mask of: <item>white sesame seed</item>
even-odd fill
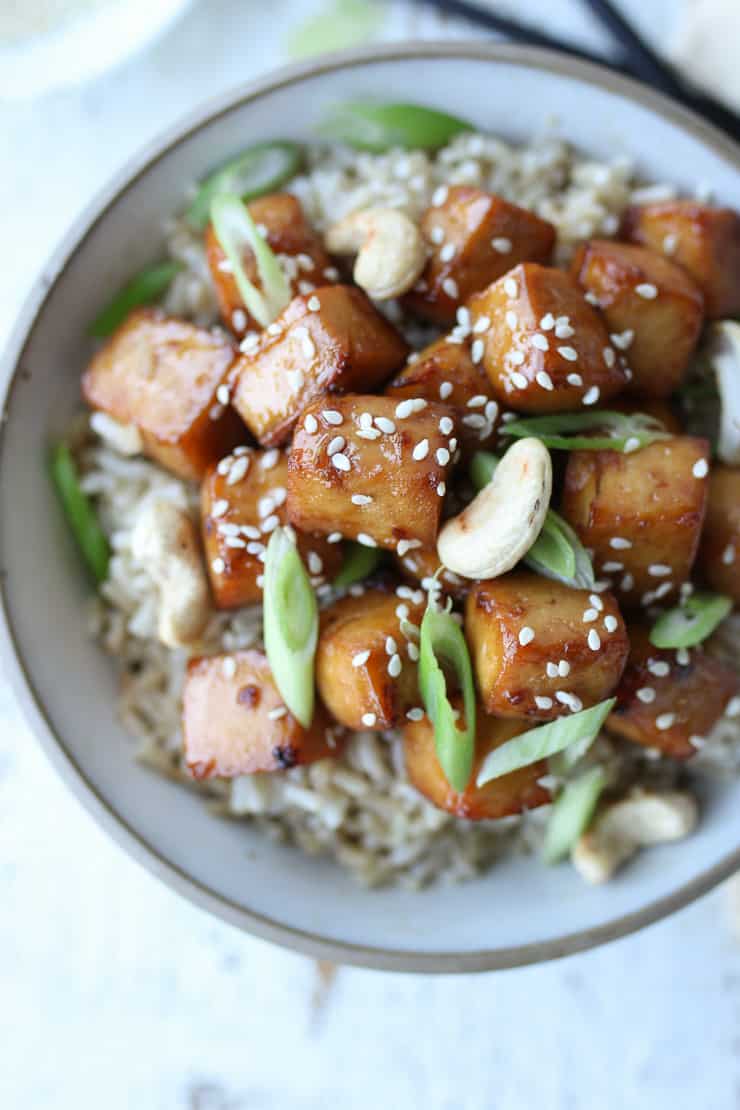
[[[331,533],[327,537],[327,543],[334,544],[340,542],[344,538],[341,532],[336,531]]]
[[[549,661],[546,665],[546,672],[548,677],[553,678],[558,677],[559,673],[558,664]]]
[[[539,324],[540,328],[546,331],[552,330],[556,322],[552,313],[548,312],[540,319]]]
[[[420,651],[418,646],[413,642],[407,642],[406,648],[409,659],[413,662],[418,662],[420,657]]]
[[[545,370],[541,370],[537,372],[535,381],[540,385],[540,387],[548,391],[552,391],[554,387],[551,377]]]
[[[407,620],[409,616],[410,612],[409,606],[403,603],[401,603],[396,607],[395,612],[396,616],[401,620]]]
[[[364,726],[371,728],[375,726],[377,719],[376,714],[370,712],[362,715],[361,721]]]
[[[472,343],[471,350],[471,359],[474,364],[478,364],[483,358],[485,350],[485,345],[483,340],[479,338]]]
[[[603,358],[607,367],[611,368],[615,365],[616,357],[615,352],[612,347],[607,346],[603,348]]]
[[[615,561],[604,562],[601,569],[604,573],[617,573],[624,570],[624,563]]]
[[[493,249],[502,254],[506,254],[511,252],[513,245],[510,239],[502,236],[493,238],[491,242]]]
[[[444,497],[446,493],[446,486],[445,482],[441,481],[437,485],[436,492],[439,497]]]
[[[535,639],[535,631],[529,626],[525,626],[520,629],[518,636],[518,639],[521,646],[526,646]]]
[[[282,334],[282,327],[277,322],[272,322],[266,329],[268,333],[272,336],[278,336]]]
[[[478,317],[473,327],[474,334],[479,335],[484,333],[489,329],[491,324],[490,317],[486,315]]]
[[[308,568],[311,575],[320,575],[323,570],[323,561],[317,552],[312,551],[308,553],[307,560]]]
[[[324,268],[323,275],[327,282],[331,283],[335,283],[339,281],[340,275],[338,269],[332,266]]]
[[[522,365],[525,361],[525,355],[523,351],[518,349],[516,349],[509,352],[508,355],[510,362],[514,365]]]
[[[647,668],[650,673],[657,677],[665,677],[669,675],[670,671],[670,666],[665,660],[654,660],[650,659],[647,664]]]
[[[598,386],[593,386],[582,396],[582,403],[587,406],[595,404],[599,400],[600,392]]]
[[[725,548],[720,559],[724,565],[731,565],[735,562],[736,556],[736,549],[734,544],[730,543]]]
[[[612,633],[616,631],[618,627],[618,621],[616,617],[612,615],[607,615],[604,619],[604,628],[608,633]]]
[[[601,647],[601,640],[598,631],[592,627],[588,634],[587,640],[589,648],[593,651],[598,651]]]
[[[415,461],[421,461],[425,459],[429,452],[429,441],[425,438],[416,444],[412,452],[412,456]]]
[[[396,407],[395,414],[398,419],[405,419],[411,415],[413,411],[411,401],[407,399],[399,403]]]
[[[610,334],[610,339],[613,345],[617,347],[620,350],[624,351],[628,349],[634,340],[634,329],[625,329],[623,332]]]
[[[401,674],[402,668],[402,661],[400,655],[396,653],[391,658],[388,664],[387,669],[388,673],[391,677],[396,678]]]
[[[435,225],[430,229],[429,236],[431,242],[436,245],[441,245],[444,241],[445,233],[443,228],[439,225]]]
[[[567,383],[575,387],[583,387],[583,380],[581,375],[577,373],[572,373],[567,375]]]
[[[210,420],[215,421],[219,420],[223,414],[224,410],[224,404],[218,403],[210,407],[208,415]]]
[[[368,660],[371,654],[369,650],[365,650],[355,654],[352,658],[352,668],[358,668],[364,665]]]
[[[624,550],[632,548],[632,541],[626,538],[620,537],[612,537],[609,541],[609,545],[612,549],[619,550]]]
[[[307,307],[309,311],[314,312],[319,311],[321,306],[319,298],[316,296],[311,296],[307,303]]]
[[[270,494],[258,499],[257,508],[258,517],[263,518],[269,516],[276,508],[274,499]]]
[[[506,312],[505,319],[508,327],[512,330],[516,329],[518,325],[518,318],[515,312],[511,310]]]
[[[571,346],[561,346],[557,348],[557,350],[561,357],[568,361],[577,361],[578,356],[576,350]]]
[[[259,529],[250,525],[241,525],[241,531],[248,539],[255,540],[259,540],[261,536]]]
[[[580,698],[567,691],[556,691],[555,698],[562,704],[566,705],[573,713],[578,712],[583,708],[583,704]]]
[[[631,591],[634,586],[634,576],[630,573],[626,573],[622,579],[620,585],[621,590],[627,592]]]
[[[486,404],[484,412],[485,417],[491,424],[495,422],[498,416],[499,411],[499,407],[497,402],[493,400],[489,400]]]
[[[653,283],[640,283],[635,288],[635,292],[641,297],[648,300],[655,299],[658,295],[658,289]]]
[[[569,661],[564,660],[560,660],[557,665],[558,675],[561,677],[567,677],[569,674],[571,669]]]
[[[654,577],[664,577],[672,573],[672,569],[670,566],[663,564],[650,564],[648,567],[648,574]]]
[[[732,718],[740,716],[740,696],[734,696],[729,701],[725,709],[725,716]]]
[[[340,435],[332,438],[327,447],[327,453],[330,458],[345,447],[346,442],[344,437]]]
[[[305,416],[304,425],[304,429],[309,434],[315,434],[318,429],[318,423],[316,419],[311,413]]]
[[[517,298],[519,290],[518,285],[515,279],[511,277],[507,277],[504,282],[504,290],[508,297],[513,298]]]
[[[377,547],[376,541],[369,535],[365,533],[359,533],[356,538],[357,538],[357,542],[365,546],[375,548],[373,547]]]
[[[372,426],[373,420],[371,413],[367,411],[363,411],[359,416],[358,420],[359,422],[359,426],[363,428],[368,428]]]
[[[442,283],[442,290],[451,299],[456,300],[459,295],[459,291],[457,283],[452,277],[446,277]]]
[[[445,243],[441,248],[439,252],[439,257],[441,261],[445,263],[451,261],[456,252],[456,246],[452,243]]]
[[[514,372],[511,376],[511,380],[515,387],[519,389],[527,389],[529,382],[525,375],[520,372]]]
[[[421,541],[415,540],[402,539],[398,541],[396,549],[399,556],[403,557],[411,550],[415,549],[421,546]]]
[[[666,713],[657,717],[655,722],[657,730],[664,731],[670,729],[675,722],[676,716],[674,713]]]
[[[706,458],[700,458],[694,465],[692,469],[693,476],[698,479],[702,479],[706,477],[709,471],[709,466]]]
[[[641,445],[639,438],[635,437],[628,437],[624,444],[623,453],[627,454],[639,449]]]
[[[280,451],[276,448],[272,448],[263,454],[260,460],[260,467],[264,470],[269,470],[274,468],[278,463],[280,456]]]
[[[218,387],[216,394],[217,401],[223,406],[225,406],[229,403],[230,397],[230,390],[228,385],[223,384]]]
[[[231,466],[226,480],[226,484],[231,486],[242,480],[246,474],[249,467],[249,456],[244,455],[237,459]]]
[[[275,530],[278,526],[280,522],[278,516],[273,513],[261,522],[260,529],[263,534],[267,534]]]
[[[354,505],[361,506],[365,506],[373,502],[372,496],[361,494],[352,494],[351,500]]]
[[[375,424],[380,431],[385,434],[393,434],[396,430],[396,426],[393,421],[386,417],[381,416],[374,419]]]
[[[572,337],[575,333],[574,329],[568,322],[561,322],[556,324],[555,331],[555,337],[559,339],[567,339]]]
[[[250,332],[243,339],[239,346],[240,352],[247,354],[251,353],[259,346],[259,338],[258,333]]]
[[[543,334],[539,333],[535,333],[531,338],[532,345],[539,350],[546,351],[549,349],[549,343],[547,337]]]
[[[321,414],[326,423],[337,426],[342,424],[343,420],[343,417],[341,413],[335,410],[323,410]]]
[[[448,435],[454,430],[454,423],[450,417],[444,416],[439,420],[439,430],[444,435]]]
[[[356,433],[357,437],[372,441],[373,441],[381,437],[381,432],[376,428],[359,427]]]
[[[650,687],[644,687],[636,690],[636,697],[645,704],[650,704],[656,699],[656,692],[654,688]]]
[[[447,185],[442,185],[436,188],[432,196],[431,203],[433,207],[441,207],[447,201],[449,191]]]
[[[331,456],[331,462],[335,469],[339,471],[348,472],[351,468],[351,464],[349,458],[341,452],[337,452]]]
[[[218,518],[224,515],[229,510],[229,502],[225,499],[218,499],[213,505],[211,511],[211,516],[214,518]]]
[[[448,398],[453,391],[453,387],[452,383],[448,381],[445,381],[440,384],[439,393],[440,399],[444,400]]]
[[[416,707],[407,711],[406,718],[411,721],[416,722],[422,720],[424,716],[424,711],[420,708]]]
[[[547,696],[541,696],[535,695],[534,699],[536,707],[541,710],[550,710],[553,706],[553,699]]]
[[[267,715],[270,720],[278,720],[286,716],[288,712],[286,706],[278,706],[269,711]]]
[[[446,448],[443,447],[436,449],[435,456],[437,463],[441,466],[446,466],[450,460],[450,452]]]
[[[598,611],[594,608],[590,608],[585,610],[582,616],[583,623],[590,623],[598,619]]]
[[[457,439],[453,436],[449,441],[449,448],[451,452],[455,451],[457,447]]]
[[[478,413],[471,413],[462,417],[462,423],[466,426],[475,429],[482,429],[486,427],[487,423],[485,416]]]
[[[398,649],[396,641],[391,635],[386,637],[385,644],[385,650],[387,655],[391,656],[397,653]]]
[[[225,563],[224,559],[220,557],[217,557],[212,560],[211,564],[211,568],[215,574],[219,574],[223,573],[225,569]]]
[[[676,661],[679,666],[687,666],[690,662],[690,654],[687,648],[679,648],[676,652]]]

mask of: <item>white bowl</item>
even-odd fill
[[[177,890],[247,931],[325,958],[383,968],[434,971],[479,970],[515,965],[569,953],[628,932],[682,906],[740,866],[740,782],[701,782],[704,815],[697,833],[683,844],[647,852],[606,888],[589,888],[567,867],[546,870],[537,860],[514,858],[474,882],[413,893],[397,890],[366,891],[355,886],[334,864],[273,843],[247,826],[213,819],[198,796],[134,763],[131,743],[114,717],[115,681],[110,663],[87,637],[83,612],[86,586],[48,483],[44,457],[50,437],[64,429],[79,404],[79,374],[89,352],[84,329],[100,304],[129,276],[158,253],[162,220],[180,201],[187,183],[248,142],[277,136],[307,139],[327,107],[351,95],[423,101],[471,119],[482,128],[521,140],[542,129],[546,117],[557,115],[563,135],[602,160],[627,151],[650,179],[670,181],[691,192],[700,181],[711,183],[718,198],[740,208],[739,149],[690,115],[638,85],[597,68],[526,48],[465,44],[395,45],[316,61],[225,96],[167,134],[124,169],[68,235],[28,300],[5,357],[2,378],[8,387],[0,451],[0,558],[3,613],[0,639],[6,668],[39,739],[64,777],[99,821],[137,858]]]

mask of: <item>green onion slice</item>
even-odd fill
[[[638,413],[627,414],[606,410],[597,410],[589,413],[562,413],[516,420],[502,426],[500,434],[521,438],[532,436],[539,438],[548,448],[567,450],[610,450],[628,453],[662,439],[670,438],[661,422],[648,414]],[[592,431],[607,433],[600,435],[580,435],[576,433]]]
[[[216,194],[211,204],[211,217],[217,238],[232,267],[233,275],[242,298],[249,312],[263,327],[268,327],[291,300],[291,288],[277,258],[258,230],[245,205],[236,194]],[[242,256],[247,247],[254,253],[262,289],[258,289],[247,276],[243,266]]]
[[[546,830],[542,854],[544,861],[548,864],[555,864],[567,856],[575,843],[588,826],[592,818],[599,798],[606,784],[607,776],[601,767],[595,766],[585,771],[577,778],[567,784],[555,802]]]
[[[160,299],[166,291],[177,272],[183,268],[183,264],[174,260],[155,264],[145,268],[126,284],[95,318],[88,329],[90,335],[96,337],[105,337],[111,334],[124,320],[132,310],[142,305],[150,304]]]
[[[367,547],[358,543],[350,542],[345,546],[343,564],[333,582],[334,587],[341,590],[365,579],[375,570],[382,560],[384,553],[381,549]]]
[[[319,53],[339,50],[364,43],[374,38],[384,19],[381,5],[363,0],[335,0],[331,5],[302,24],[292,32],[287,41],[287,52],[294,57],[305,57]]]
[[[282,526],[272,533],[267,549],[264,567],[263,623],[265,649],[277,687],[289,710],[304,727],[310,727],[314,708],[314,659],[318,636],[318,606],[308,575],[290,533]]]
[[[650,633],[650,643],[659,648],[688,648],[696,645],[707,639],[733,608],[733,602],[729,597],[708,592],[699,592],[689,596],[683,604],[668,611],[658,618]]]
[[[539,536],[526,555],[523,562],[536,572],[573,588],[593,589],[595,576],[590,557],[573,529],[558,513],[551,509],[547,513],[544,524]],[[471,462],[470,475],[476,490],[482,489],[490,482],[499,460],[496,455],[489,452],[476,452]]]
[[[93,505],[80,486],[77,468],[68,445],[61,441],[52,449],[50,465],[52,479],[72,532],[86,564],[97,583],[102,583],[107,578],[110,553],[108,541],[100,525]]]
[[[515,737],[491,752],[482,763],[477,779],[477,786],[483,786],[487,782],[564,750],[576,742],[594,740],[615,703],[616,699],[612,698],[601,702],[593,707],[553,721]]]
[[[451,787],[459,793],[465,790],[471,777],[476,735],[476,703],[472,669],[468,648],[462,631],[450,612],[436,607],[430,601],[421,624],[420,640],[419,685],[423,703],[434,728],[436,753],[441,767]],[[449,699],[443,664],[453,671],[463,692],[464,728],[458,728],[455,711]]]
[[[302,150],[297,144],[286,141],[271,141],[253,145],[226,163],[202,181],[195,197],[186,212],[185,217],[188,223],[197,230],[204,230],[209,221],[211,204],[215,196],[226,193],[235,194],[245,203],[278,189],[297,173],[302,164]]]
[[[458,133],[474,130],[469,122],[436,110],[409,103],[375,103],[367,101],[351,101],[336,106],[318,130],[324,137],[345,143],[358,149],[379,153],[394,147],[432,150],[443,146]]]

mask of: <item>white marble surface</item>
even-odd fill
[[[384,975],[348,969],[331,976],[310,961],[241,935],[179,899],[132,862],[93,824],[47,766],[0,677],[0,1109],[5,1110],[171,1110],[315,1110],[385,1106],[423,1110],[623,1110],[730,1110],[740,1103],[740,944],[732,932],[726,891],[718,891],[682,913],[632,938],[556,964],[466,979]],[[26,104],[0,106],[0,205],[4,262],[0,269],[0,344],[29,284],[72,217],[131,151],[192,105],[277,61],[292,15],[311,9],[299,0],[273,0],[269,20],[258,6],[233,0],[204,0],[154,49],[94,84]],[[518,8],[597,45],[599,34],[582,19],[576,0],[531,0]],[[630,1],[625,7],[648,28],[662,33],[679,5],[673,0]],[[435,34],[436,20],[396,6],[390,12],[385,35]]]

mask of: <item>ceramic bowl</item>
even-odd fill
[[[360,96],[422,101],[473,120],[481,128],[523,141],[555,116],[562,134],[601,160],[628,152],[647,177],[693,192],[701,181],[710,183],[717,198],[740,208],[739,149],[692,116],[640,86],[601,69],[549,54],[510,46],[459,44],[397,45],[320,60],[236,90],[171,130],[123,170],[69,233],[28,300],[4,360],[5,413],[0,444],[0,551],[3,661],[37,736],[69,785],[120,844],[184,896],[249,932],[324,958],[380,968],[431,971],[481,970],[532,962],[576,951],[633,930],[682,906],[740,866],[740,782],[701,782],[703,819],[695,835],[680,845],[646,852],[606,887],[588,888],[568,866],[549,870],[533,859],[513,858],[474,882],[414,892],[360,889],[333,864],[271,842],[247,825],[216,820],[195,794],[152,774],[133,761],[131,744],[115,717],[115,677],[110,663],[87,638],[83,609],[87,588],[50,489],[44,462],[49,438],[63,429],[79,405],[79,374],[89,352],[84,329],[95,311],[124,280],[158,253],[163,219],[183,196],[184,186],[246,142],[278,136],[308,139],[324,110],[341,99]]]

